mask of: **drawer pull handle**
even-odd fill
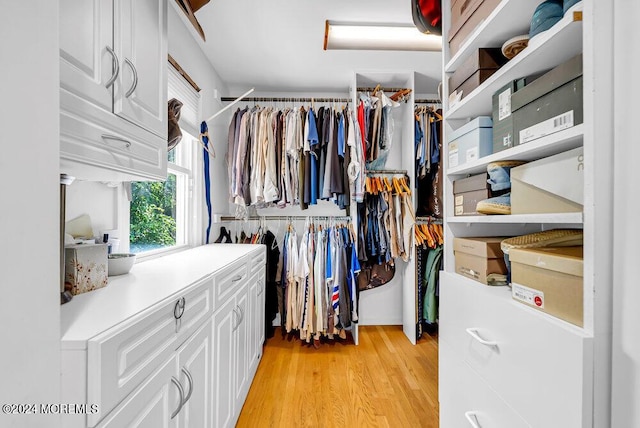
[[[179,405],[177,409],[171,414],[171,419],[175,418],[175,416],[179,413],[183,406],[184,402],[183,397],[184,399],[184,391],[182,386],[178,380],[173,376],[171,378],[171,382],[178,388],[179,396]]]
[[[468,411],[464,413],[465,417],[469,423],[473,428],[481,428],[477,421],[477,417],[475,412],[471,411]]]
[[[191,396],[193,391],[193,386],[194,386],[193,382],[193,378],[189,371],[184,367],[180,370],[184,373],[187,378],[189,382],[189,390],[185,398],[184,399],[183,405],[187,403]]]
[[[488,341],[480,337],[477,331],[477,329],[471,328],[467,328],[466,331],[468,334],[481,344],[492,347],[497,347],[498,343],[494,341]]]
[[[101,137],[104,139],[118,141],[125,143],[125,147],[128,148],[132,147],[131,146],[131,142],[129,140],[122,138],[118,136],[107,134],[103,134]]]
[[[234,316],[235,314],[234,321],[232,328],[233,329],[231,330],[235,332],[239,326],[240,322],[239,321],[239,314],[237,310],[238,307],[237,306],[233,308]]]
[[[242,275],[238,275],[233,278],[232,277],[232,282],[236,282],[241,280],[243,277]]]
[[[112,58],[112,68],[114,69],[113,74],[110,79],[106,82],[105,87],[108,88],[114,83],[119,73],[120,69],[119,60],[116,54],[113,49],[109,46],[106,46],[106,50],[111,54]]]
[[[133,63],[127,58],[125,58],[125,63],[129,65],[132,70],[133,74],[133,80],[131,88],[126,92],[125,97],[126,98],[128,98],[132,95],[136,88],[138,83],[138,76],[137,71]]]
[[[238,306],[239,311],[240,315],[240,319],[238,323],[238,326],[243,322],[244,318],[244,311],[242,307],[240,306]]]
[[[176,320],[180,319],[183,315],[185,310],[186,302],[185,298],[181,297],[176,303],[174,307],[174,317]]]

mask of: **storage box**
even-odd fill
[[[471,54],[456,70],[449,79],[449,89],[451,94],[455,90],[462,91],[463,97],[467,95],[505,64],[507,60],[502,53],[500,48],[480,48]]]
[[[458,0],[452,4],[451,25],[448,36],[450,55],[453,56],[458,52],[460,48],[475,29],[479,25],[488,17],[502,0]]]
[[[101,288],[107,285],[108,280],[107,259],[107,244],[78,244],[65,247],[65,289],[75,295]]]
[[[490,117],[483,116],[475,119],[464,125],[451,133],[448,138],[448,149],[449,163],[448,167],[451,168],[472,161],[492,153],[492,121]]]
[[[478,202],[491,197],[490,185],[487,181],[489,177],[487,173],[480,174],[453,181],[453,187],[455,211],[454,212],[456,216],[463,215],[477,215],[476,207]]]
[[[494,93],[492,97],[493,142],[493,154],[514,146],[515,140],[513,134],[514,131],[511,98],[513,94],[542,75],[536,74],[531,76],[525,77],[512,81]]]
[[[512,295],[513,299],[581,327],[583,326],[583,247],[572,247],[529,249],[511,249],[509,254],[512,268]]]
[[[579,212],[583,211],[584,181],[584,166],[583,147],[575,149],[512,168],[510,172],[511,182],[511,214],[550,213]]]
[[[553,133],[572,127],[583,122],[583,91],[582,68],[582,55],[580,54],[546,73],[530,84],[513,94],[511,98],[511,105],[513,113],[514,139],[514,145],[523,144]]]
[[[507,271],[500,244],[504,237],[480,237],[478,238],[454,238],[454,247],[455,267],[456,273],[483,283],[487,285],[487,275],[494,273],[506,275]]]

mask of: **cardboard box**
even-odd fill
[[[448,150],[449,162],[448,167],[451,168],[477,159],[492,154],[492,121],[490,117],[482,116],[473,120],[454,131],[449,135],[448,142]]]
[[[534,75],[525,77],[512,81],[495,92],[492,97],[493,142],[493,154],[509,148],[513,147],[515,143],[513,121],[513,115],[511,99],[512,95],[542,75],[536,74]]]
[[[575,149],[512,168],[510,172],[511,182],[511,214],[551,213],[582,212],[583,208],[584,186],[584,166],[583,147]]]
[[[551,70],[512,95],[511,106],[513,113],[514,145],[523,144],[570,127],[583,123],[583,90],[582,67],[582,55],[580,54]]]
[[[107,244],[78,244],[65,247],[65,289],[75,295],[101,288],[107,285],[108,280],[107,259]]]
[[[481,237],[477,238],[454,238],[454,247],[455,267],[456,273],[483,283],[487,285],[487,276],[492,273],[497,273],[506,275],[507,270],[500,244],[504,237]]]
[[[581,327],[583,326],[583,247],[568,247],[529,249],[511,249],[509,253],[512,270],[512,296],[515,300]]]
[[[477,215],[476,207],[478,202],[491,197],[490,185],[487,181],[489,177],[487,173],[480,174],[453,181],[454,204],[455,208],[454,212],[456,216],[463,215]]]
[[[448,36],[450,55],[453,57],[475,29],[489,16],[502,0],[459,0],[452,5],[452,14],[451,25]]]
[[[507,60],[502,53],[500,48],[480,48],[471,54],[456,70],[449,79],[449,87],[450,93],[459,89],[463,90],[463,96],[467,95],[505,64]]]

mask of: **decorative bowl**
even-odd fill
[[[114,253],[108,255],[108,276],[114,276],[119,275],[126,274],[130,271],[134,264],[136,259],[136,254],[130,253]]]

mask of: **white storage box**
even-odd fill
[[[448,142],[448,147],[449,169],[475,160],[482,157],[492,154],[493,146],[493,127],[491,117],[486,116],[482,116],[473,120],[454,131],[449,135]]]
[[[584,184],[584,168],[583,147],[575,149],[512,168],[510,172],[511,180],[511,214],[552,213],[582,212],[583,206]]]

